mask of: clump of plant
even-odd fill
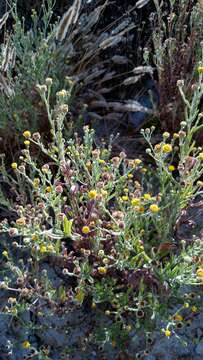
[[[199,80],[194,89],[192,103],[185,98],[183,81],[179,81],[178,86],[185,105],[185,118],[178,133],[170,134],[165,132],[160,143],[152,146],[150,141],[154,128],[141,131],[149,146],[147,152],[154,160],[156,171],[146,168],[140,159],[128,159],[123,151],[119,156],[111,157],[111,146],[96,148],[93,141],[94,135],[92,130],[85,126],[83,141],[76,134],[74,139],[66,140],[63,135],[65,118],[69,112],[68,100],[75,86],[69,80],[69,89],[57,91],[55,108],[51,108],[49,100],[52,92],[53,80],[47,77],[45,84],[36,87],[46,108],[52,135],[52,140],[48,146],[44,145],[39,133],[31,133],[29,129],[23,132],[25,148],[20,156],[11,166],[13,170],[13,177],[7,175],[3,165],[2,170],[5,180],[11,185],[14,196],[13,207],[16,213],[16,220],[10,223],[5,219],[1,224],[1,231],[9,233],[11,241],[3,244],[2,254],[5,268],[12,270],[12,277],[4,276],[1,283],[2,288],[15,294],[17,303],[21,301],[34,312],[36,299],[44,299],[53,312],[60,308],[62,312],[69,308],[88,304],[92,310],[96,309],[112,320],[112,326],[105,330],[105,337],[99,340],[125,343],[131,330],[143,326],[149,331],[158,317],[167,319],[170,311],[169,303],[181,284],[198,284],[202,282],[203,275],[202,242],[198,241],[191,245],[176,239],[174,228],[183,211],[202,191],[203,156],[202,149],[194,147],[193,134],[201,128],[202,113],[197,110],[203,93],[202,80],[203,66],[198,66]],[[40,269],[42,263],[48,263],[63,280],[63,284],[56,289],[47,276],[42,279]],[[37,146],[41,155],[35,158],[32,152]],[[16,263],[14,255],[16,250],[21,254]],[[169,336],[173,333],[169,326],[165,335]],[[42,154],[47,159],[45,163],[40,162]],[[24,273],[26,261],[30,265]]]
[[[184,120],[184,106],[176,84],[178,79],[184,78],[185,86],[185,93],[191,102],[193,95],[193,91],[191,86],[194,78],[197,78],[196,64],[201,55],[203,35],[201,23],[203,11],[202,6],[200,1],[183,0],[177,1],[161,2],[154,0],[154,4],[156,8],[156,12],[151,14],[152,37],[153,49],[146,49],[144,57],[146,61],[151,60],[155,64],[158,75],[158,86],[160,98],[159,115],[160,123],[162,130],[177,131],[182,120]]]

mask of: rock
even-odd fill
[[[195,350],[195,352],[199,355],[203,355],[203,338],[196,347]]]

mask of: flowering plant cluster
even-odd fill
[[[68,104],[74,84],[69,80],[69,88],[56,92],[56,105],[52,110],[49,100],[52,89],[52,78],[47,78],[44,85],[37,85],[37,89],[46,107],[51,131],[52,140],[46,147],[42,142],[40,134],[25,130],[23,134],[25,147],[17,160],[11,164],[13,176],[8,175],[2,165],[3,178],[12,186],[13,198],[13,208],[17,216],[14,221],[2,220],[1,231],[10,233],[11,247],[7,243],[1,253],[6,264],[12,271],[12,278],[6,277],[1,283],[1,288],[14,292],[12,306],[5,309],[17,316],[19,309],[18,303],[22,303],[33,310],[37,299],[44,299],[54,312],[60,305],[64,311],[72,306],[85,306],[90,309],[101,311],[117,325],[117,333],[114,327],[106,330],[104,341],[107,333],[113,344],[119,339],[121,343],[126,340],[130,332],[143,326],[150,331],[154,320],[158,317],[168,318],[170,310],[168,304],[170,298],[181,284],[201,284],[203,280],[203,260],[201,255],[202,241],[196,241],[195,245],[176,238],[176,230],[181,212],[186,211],[193,198],[202,195],[203,152],[201,148],[195,146],[193,135],[201,126],[202,114],[197,111],[203,93],[202,82],[202,67],[199,66],[199,83],[195,88],[192,104],[188,102],[184,95],[183,82],[177,83],[187,107],[185,121],[181,123],[180,131],[172,135],[165,131],[159,144],[152,145],[151,140],[154,128],[148,128],[141,131],[148,144],[147,154],[153,158],[155,164],[146,167],[142,158],[128,159],[124,152],[112,157],[111,147],[103,143],[98,149],[94,144],[94,132],[85,126],[83,141],[76,133],[74,139],[65,140],[63,136],[64,121],[69,112]],[[40,274],[40,265],[44,262],[48,262],[62,279],[60,286],[56,289],[46,273]],[[174,315],[167,328],[163,330],[166,336],[170,336],[177,321],[181,322],[183,318],[179,313]],[[16,250],[21,254],[16,266],[12,255]],[[194,313],[198,310],[193,300],[187,302]],[[25,339],[24,346],[28,347],[29,342]],[[36,305],[36,313],[40,309]]]

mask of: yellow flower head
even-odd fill
[[[131,203],[132,206],[138,206],[140,203],[140,199],[138,198],[132,198]]]
[[[150,200],[151,199],[151,195],[148,193],[147,193],[143,195],[143,198],[146,200]]]
[[[198,69],[199,74],[203,74],[203,66],[199,66]]]
[[[82,228],[82,232],[83,234],[87,234],[91,231],[90,230],[89,226],[83,226]]]
[[[33,181],[33,186],[34,188],[38,188],[40,183],[40,179],[39,178],[35,178]]]
[[[200,160],[203,160],[203,152],[202,152],[201,153],[200,152],[198,156]]]
[[[192,312],[194,313],[198,312],[198,308],[196,306],[192,306],[191,309]]]
[[[6,258],[8,258],[8,253],[5,249],[2,253],[2,257],[3,256]]]
[[[162,149],[164,153],[168,153],[172,152],[172,146],[169,144],[164,144],[162,148]]]
[[[196,272],[197,276],[201,278],[203,278],[203,268],[199,268]]]
[[[168,168],[169,171],[172,172],[175,170],[175,166],[173,165],[169,165]]]
[[[89,199],[95,199],[97,195],[97,191],[95,190],[90,190],[88,194]]]
[[[47,186],[45,190],[48,194],[49,193],[51,192],[51,187],[49,186]]]
[[[103,275],[107,273],[107,268],[105,267],[98,267],[98,271],[100,275],[101,273]]]
[[[48,250],[47,249],[45,245],[40,245],[39,251],[41,252],[39,253],[44,253]]]
[[[171,335],[171,331],[168,329],[167,328],[164,332],[164,333],[166,337],[170,337]]]
[[[29,341],[27,340],[26,340],[22,343],[22,347],[25,349],[29,349],[30,347],[31,346]]]
[[[11,168],[14,170],[16,170],[18,166],[17,163],[16,164],[15,162],[11,164]]]
[[[26,218],[24,217],[20,217],[22,218],[19,218],[16,220],[16,224],[20,226],[25,226],[26,224]]]
[[[23,136],[26,138],[30,138],[31,136],[31,135],[30,131],[27,130],[23,132]]]
[[[29,146],[30,145],[30,141],[29,140],[25,140],[24,143],[25,146]]]
[[[130,198],[126,195],[122,196],[122,198],[123,201],[128,201],[129,199]]]
[[[183,319],[183,317],[181,315],[177,314],[175,315],[174,315],[173,319],[176,321],[180,321],[180,323]]]
[[[151,204],[149,208],[152,213],[156,213],[159,212],[160,209],[159,208],[157,204]]]
[[[142,162],[143,161],[139,159],[135,159],[134,161],[134,165],[137,166],[141,164]]]

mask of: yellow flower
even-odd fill
[[[52,252],[54,252],[54,246],[51,244],[50,243],[47,247],[47,251]]]
[[[183,307],[185,308],[189,308],[189,303],[184,303]]]
[[[24,217],[20,217],[22,218],[19,218],[16,220],[16,224],[21,226],[25,226],[26,224],[26,218]]]
[[[173,165],[169,165],[168,168],[169,171],[172,172],[175,170],[175,166]]]
[[[197,69],[200,74],[203,74],[203,66],[199,66],[198,69]]]
[[[183,317],[181,315],[177,314],[175,315],[174,315],[173,319],[176,321],[182,321],[183,319]]]
[[[129,189],[128,188],[124,188],[123,191],[124,193],[128,193],[129,191]]]
[[[134,162],[135,167],[136,166],[141,164],[142,162],[143,161],[139,159],[135,159]]]
[[[87,169],[90,170],[92,169],[92,165],[91,161],[88,161],[86,164]]]
[[[40,179],[39,178],[35,178],[33,181],[33,186],[34,188],[38,188],[40,183]]]
[[[122,196],[122,198],[123,201],[128,201],[129,199],[130,198],[126,195]]]
[[[18,166],[17,163],[16,164],[15,162],[11,164],[11,168],[14,170],[16,170]]]
[[[2,253],[2,257],[3,256],[6,258],[8,258],[8,253],[5,249]]]
[[[133,177],[133,173],[132,175],[131,173],[127,175],[129,179],[132,179]]]
[[[179,134],[178,133],[174,133],[173,136],[174,141],[175,140],[179,138]]]
[[[31,136],[31,135],[30,131],[27,130],[23,132],[23,136],[26,138],[30,138]]]
[[[195,306],[192,306],[191,310],[194,314],[195,313],[198,311],[198,308]]]
[[[145,210],[144,206],[140,206],[139,208],[139,212],[143,213]]]
[[[163,152],[166,153],[170,153],[172,150],[172,146],[169,144],[164,144],[162,148]]]
[[[151,212],[156,213],[160,210],[157,204],[151,204],[149,208]]]
[[[22,347],[25,349],[29,349],[30,347],[31,346],[29,341],[27,340],[26,340],[22,343]]]
[[[199,277],[203,278],[203,268],[199,268],[196,272],[198,277]]]
[[[147,169],[145,168],[143,168],[139,171],[144,174],[147,172]]]
[[[97,191],[95,190],[90,190],[88,194],[89,199],[95,199],[97,195]]]
[[[167,328],[164,332],[164,333],[166,337],[170,337],[171,335],[171,331],[168,329]]]
[[[200,154],[199,152],[198,158],[199,156],[200,160],[203,160],[203,152],[202,152]]]
[[[82,231],[84,234],[88,234],[90,231],[90,230],[89,226],[84,226],[82,227]]]
[[[99,164],[105,164],[106,163],[105,160],[101,159],[98,160]]]
[[[51,191],[51,187],[49,186],[47,186],[45,190],[46,192],[50,193]]]
[[[29,146],[30,145],[30,141],[29,140],[25,140],[24,143],[24,145]]]
[[[39,235],[33,234],[31,238],[33,241],[34,241],[38,240],[38,236]]]
[[[107,268],[105,267],[98,267],[98,271],[100,275],[101,273],[103,275],[107,273]]]
[[[132,198],[131,203],[132,206],[136,206],[140,204],[140,199],[138,198]]]
[[[147,193],[143,195],[143,198],[146,200],[150,200],[151,199],[151,195]]]
[[[108,195],[108,192],[107,191],[102,189],[101,192],[102,196],[104,196],[104,197]]]
[[[48,250],[47,249],[45,245],[40,245],[39,251],[41,252],[39,253],[44,253]]]

